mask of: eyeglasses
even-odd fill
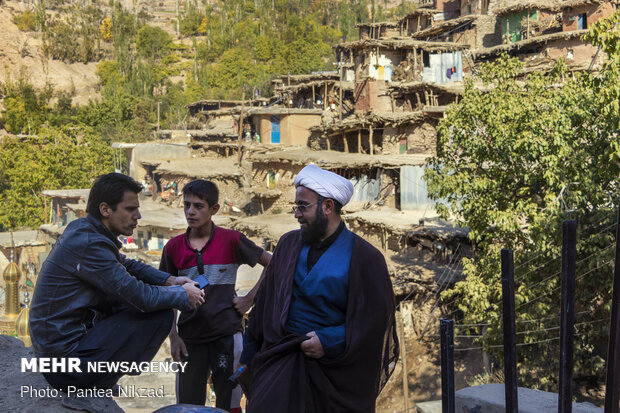
[[[298,205],[292,206],[292,212],[295,213],[298,211],[303,214],[305,213],[306,209],[316,204],[320,204],[322,201],[320,200],[309,204],[303,205]]]

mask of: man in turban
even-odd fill
[[[377,249],[347,229],[341,217],[341,211],[353,195],[353,186],[347,179],[313,165],[309,165],[300,171],[295,180],[296,194],[293,211],[301,229],[287,233],[279,240],[256,298],[255,306],[250,316],[241,363],[249,366],[248,413],[273,412],[327,413],[332,412],[374,412],[376,398],[392,372],[398,353],[394,314],[395,308],[393,290],[384,257]]]

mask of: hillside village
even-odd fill
[[[549,0],[527,1],[477,0],[412,0],[419,8],[399,20],[358,24],[359,40],[336,44],[337,64],[334,71],[282,76],[272,81],[274,96],[262,96],[258,88],[242,100],[200,100],[188,105],[190,118],[185,129],[155,129],[153,141],[142,143],[114,142],[116,166],[144,184],[141,211],[143,217],[133,236],[123,240],[125,253],[157,266],[162,247],[171,238],[185,231],[181,191],[184,184],[199,177],[215,182],[220,190],[220,211],[215,218],[216,224],[239,230],[272,252],[281,235],[299,226],[290,211],[294,198],[293,178],[310,162],[343,175],[355,186],[354,199],[344,209],[346,225],[384,252],[391,273],[408,350],[419,362],[407,377],[414,401],[430,400],[439,386],[439,376],[420,384],[420,378],[437,370],[436,344],[420,345],[418,339],[429,327],[436,332],[439,322],[434,311],[439,302],[437,293],[461,278],[461,260],[474,257],[474,247],[467,236],[468,231],[438,217],[427,194],[423,177],[426,160],[438,153],[436,127],[452,103],[458,102],[468,79],[480,86],[476,76],[479,66],[506,53],[524,61],[524,73],[550,70],[557,59],[564,59],[570,72],[599,69],[607,57],[581,38],[591,24],[616,12],[617,1],[591,0]],[[88,190],[44,190],[46,223],[35,231],[0,234],[0,271],[12,256],[22,270],[20,301],[24,291],[32,291],[32,283],[53,242],[71,220],[84,215]],[[400,364],[378,403],[388,411],[403,408]],[[463,365],[483,367],[479,358],[459,360]],[[241,294],[252,286],[254,274],[238,289]]]

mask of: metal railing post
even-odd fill
[[[572,389],[573,367],[574,335],[575,313],[575,286],[577,221],[573,220],[568,220],[563,222],[562,229],[562,286],[561,309],[560,344],[560,361],[559,394],[558,409],[559,413],[572,413]]]
[[[518,395],[517,364],[515,316],[515,297],[514,274],[514,258],[512,250],[502,249],[501,254],[502,290],[503,312],[504,361],[505,385],[505,408],[507,413],[518,413]]]
[[[616,232],[616,248],[612,300],[610,330],[607,361],[606,388],[605,404],[604,413],[620,413],[620,208],[619,210],[619,219]]]
[[[441,319],[440,322],[441,348],[441,371],[442,393],[442,413],[455,413],[455,392],[454,369],[454,320]]]

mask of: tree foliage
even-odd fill
[[[43,51],[49,57],[67,62],[87,62],[99,60],[104,55],[100,41],[105,34],[101,32],[99,23],[102,19],[103,15],[100,9],[96,7],[91,6],[82,8],[78,7],[74,13],[67,15],[62,19],[51,21],[42,26],[44,35]]]
[[[39,94],[36,103],[31,94],[9,96],[5,103],[6,110],[0,121],[10,133],[33,133],[52,115],[51,124],[62,120],[92,127],[95,133],[113,141],[144,141],[150,139],[157,124],[164,128],[187,126],[188,112],[185,106],[192,101],[207,98],[223,98],[240,99],[244,93],[249,97],[252,90],[260,90],[262,96],[269,96],[272,78],[285,74],[297,74],[333,69],[334,54],[331,47],[343,37],[353,41],[357,36],[356,24],[369,20],[368,0],[238,0],[206,2],[180,2],[180,36],[193,36],[191,46],[184,42],[176,43],[166,31],[149,23],[150,18],[146,13],[124,10],[121,2],[112,1],[106,6],[67,2],[63,0],[39,1],[28,14],[16,15],[13,19],[27,29],[35,28],[42,32],[44,52],[51,58],[71,62],[99,61],[97,68],[101,89],[101,99],[81,108],[54,112],[48,105],[53,93]]]
[[[138,30],[136,38],[136,46],[138,55],[151,59],[156,59],[161,58],[169,53],[170,53],[170,46],[172,43],[172,39],[169,34],[162,29],[161,28],[145,25]]]
[[[15,82],[10,80],[3,84],[0,82],[0,95],[4,95],[4,101],[5,111],[0,120],[0,126],[9,132],[14,134],[31,133],[36,132],[40,126],[44,123],[46,115],[48,111],[48,102],[52,95],[52,88],[48,85],[43,91],[37,92],[26,78],[22,76]]]
[[[578,257],[577,332],[575,360],[575,375],[602,377],[607,325],[611,297],[611,260],[620,185],[620,144],[618,139],[620,59],[616,13],[613,18],[594,25],[588,38],[609,55],[609,61],[598,76],[588,72],[569,76],[561,60],[550,74],[534,73],[520,80],[522,65],[517,59],[504,56],[482,68],[479,78],[486,88],[478,88],[469,80],[460,103],[452,106],[438,128],[438,155],[430,163],[425,176],[429,187],[429,192],[442,216],[454,216],[461,226],[468,227],[476,252],[474,259],[464,259],[465,279],[443,294],[443,298],[455,300],[458,312],[466,324],[489,324],[482,343],[501,361],[501,351],[491,346],[502,343],[500,249],[514,249],[517,281],[516,298],[520,379],[527,385],[556,390],[559,348],[559,326],[561,247],[561,222],[566,219],[578,219]]]
[[[0,147],[0,230],[5,231],[12,227],[28,226],[34,228],[44,222],[44,204],[41,192],[47,189],[89,188],[94,178],[100,174],[112,171],[112,149],[108,142],[94,134],[88,128],[62,127],[64,128],[42,127],[37,136],[29,136],[25,138],[9,138],[4,140]]]

